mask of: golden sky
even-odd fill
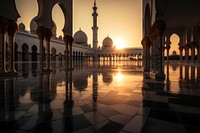
[[[116,43],[116,41],[124,44],[124,47],[141,47],[142,31],[142,15],[141,17],[142,11],[141,0],[97,0],[97,7],[98,7],[97,11],[99,15],[98,18],[98,25],[99,29],[98,33],[100,47],[104,38],[108,36],[113,39],[113,42]],[[73,24],[74,22],[73,29],[73,34],[81,28],[88,36],[88,43],[91,44],[92,42],[92,14],[93,0],[74,0],[74,13]],[[16,0],[16,5],[21,17],[18,21],[18,23],[23,22],[26,26],[26,30],[30,30],[29,26],[30,22],[33,17],[37,16],[38,9],[37,0]],[[64,17],[62,12],[59,6],[55,5],[52,12],[52,17],[55,22],[57,26],[57,35],[63,35],[62,30],[64,23]]]

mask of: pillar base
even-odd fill
[[[150,77],[155,80],[158,81],[164,81],[165,79],[165,74],[161,73],[150,72]]]
[[[15,77],[19,74],[16,72],[0,72],[0,78],[10,78]]]
[[[143,84],[144,84],[142,88],[143,88],[144,91],[145,89],[150,91],[153,90],[164,90],[165,83],[163,81],[159,81],[152,79],[145,79]]]

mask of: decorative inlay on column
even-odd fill
[[[9,59],[8,68],[8,72],[16,73],[14,72],[16,72],[14,66],[14,62],[15,56],[14,58],[15,54],[15,49],[14,38],[18,29],[18,26],[16,22],[15,21],[11,21],[10,19],[9,23],[7,33],[8,31],[9,39]]]
[[[50,29],[46,28],[45,33],[46,48],[46,70],[49,71],[51,70],[50,65],[50,40],[52,36],[52,31]]]
[[[184,61],[183,60],[183,51],[184,47],[181,45],[180,47],[179,45],[180,55],[180,62]]]
[[[3,76],[6,71],[6,43],[5,34],[8,28],[9,23],[7,19],[0,17],[0,77],[1,75]]]
[[[145,72],[149,72],[150,68],[150,50],[151,42],[149,37],[147,36],[145,36],[142,41],[143,51],[143,62],[144,70]]]
[[[72,62],[72,45],[74,41],[73,37],[71,35],[69,38],[69,44],[70,48],[69,53],[69,58],[70,64],[69,65],[70,69],[73,69]]]
[[[44,63],[43,65],[44,57],[44,49],[43,51],[44,44],[43,43],[45,35],[46,29],[44,27],[40,26],[39,26],[36,31],[37,34],[39,39],[40,49],[40,70],[38,71],[42,72],[44,69]]]
[[[152,45],[151,49],[151,53],[150,58],[151,62],[150,67],[150,71],[154,72],[156,68],[155,64],[156,66],[156,35],[154,31],[152,30],[150,33],[151,47]]]
[[[66,58],[65,59],[66,68],[68,69],[69,63],[69,51],[68,53],[69,47],[68,49],[69,45],[69,40],[70,36],[66,35],[65,34],[63,40],[65,43],[65,52],[66,50],[65,55]]]
[[[162,50],[164,45],[163,40],[163,35],[164,31],[166,28],[165,22],[162,20],[156,20],[151,28],[151,34],[150,34],[153,38],[154,39],[155,37],[153,36],[157,36],[156,37],[155,42],[154,40],[153,47],[154,51],[152,52],[155,52],[154,59],[155,57],[154,62],[154,70],[151,77],[152,77],[157,80],[162,81],[166,78],[165,77],[163,70],[163,57],[162,59],[163,54],[163,50]]]

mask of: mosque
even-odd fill
[[[102,43],[102,47],[99,47],[98,36],[98,30],[97,19],[98,15],[96,2],[94,2],[92,17],[93,17],[93,24],[92,28],[93,34],[92,46],[88,42],[87,35],[81,29],[72,36],[72,0],[62,1],[64,0],[54,0],[56,1],[44,2],[39,3],[39,14],[30,22],[30,31],[27,31],[23,23],[18,26],[16,22],[20,15],[16,9],[15,3],[10,3],[5,1],[1,1],[1,5],[11,4],[10,9],[12,12],[6,10],[0,13],[1,19],[1,45],[1,65],[1,73],[14,72],[14,61],[40,61],[40,70],[50,69],[50,61],[68,61],[72,58],[72,61],[99,60],[120,60],[139,59],[143,59],[144,72],[150,72],[150,75],[154,75],[154,79],[164,79],[163,66],[165,51],[167,54],[167,62],[169,62],[169,51],[171,42],[170,38],[172,34],[176,34],[179,38],[179,46],[180,62],[186,61],[185,62],[200,63],[199,34],[199,19],[196,19],[195,14],[198,15],[199,10],[198,6],[195,6],[190,3],[181,1],[181,5],[170,0],[169,2],[149,0],[143,0],[143,38],[142,43],[143,49],[139,48],[128,48],[121,50],[116,50],[111,37],[106,37]],[[58,3],[62,10],[65,18],[65,24],[63,28],[64,37],[56,37],[56,26],[51,17],[51,13],[53,6]],[[192,9],[188,11],[180,10],[176,12],[177,8],[184,9],[185,7]],[[185,13],[191,21],[185,21],[183,14]],[[44,61],[47,67],[44,67]],[[176,18],[180,18],[178,22]],[[9,64],[6,66],[6,61]],[[43,5],[50,5],[47,7]],[[1,6],[3,10],[5,7]],[[19,31],[17,33],[18,27]]]
[[[23,23],[19,24],[16,23],[20,15],[17,10],[15,0],[0,0],[0,116],[0,132],[50,132],[54,133],[67,132],[111,132],[115,133],[120,132],[156,133],[162,131],[162,133],[187,133],[200,132],[200,106],[199,102],[200,98],[200,10],[200,0],[194,0],[187,1],[179,0],[142,0],[143,36],[141,43],[144,49],[138,48],[127,48],[119,50],[115,48],[112,40],[108,35],[102,42],[101,48],[98,41],[97,9],[96,0],[94,0],[93,13],[93,24],[92,28],[93,34],[93,39],[91,45],[88,41],[87,34],[80,29],[73,35],[72,31],[73,9],[73,0],[38,0],[38,15],[34,17],[30,24],[30,31],[27,31]],[[57,3],[63,12],[65,20],[63,31],[64,36],[57,37],[56,32],[57,28],[51,17],[52,8]],[[169,61],[169,53],[172,43],[171,37],[175,33],[179,39],[178,45],[180,47],[178,52],[180,59],[174,62]],[[24,66],[23,71],[16,71],[16,64]],[[164,53],[168,55],[164,61]],[[61,66],[54,67],[57,62]],[[74,68],[73,63],[78,64]],[[101,66],[100,63],[107,64]],[[33,66],[29,69],[30,64]],[[35,67],[35,64],[40,66]],[[118,66],[113,63],[119,64]]]
[[[72,47],[72,57],[73,61],[81,61],[102,60],[133,60],[133,59],[137,60],[141,60],[142,58],[142,48],[125,48],[120,50],[115,48],[114,43],[113,45],[113,40],[108,36],[104,39],[102,43],[102,47],[98,46],[98,37],[97,16],[98,16],[96,3],[95,4],[93,8],[94,12],[93,13],[93,18],[94,24],[92,28],[93,32],[93,46],[90,46],[92,45],[88,43],[88,38],[86,33],[80,29],[80,30],[75,33],[73,37],[74,41]],[[22,23],[19,24],[19,30],[16,34],[15,47],[15,61],[38,61],[39,59],[39,43],[37,33],[37,28],[36,17],[34,17],[30,23],[30,31],[27,31],[25,25]],[[53,21],[52,36],[50,40],[50,60],[53,61],[63,61],[66,59],[65,52],[66,54],[65,44],[63,40],[62,36],[57,37],[57,27],[55,23]],[[43,50],[45,51],[46,47],[44,46]],[[45,54],[44,57],[45,59]]]

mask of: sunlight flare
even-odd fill
[[[114,40],[114,45],[115,45],[117,49],[121,49],[125,47],[125,41],[122,39],[118,39],[120,38]]]

